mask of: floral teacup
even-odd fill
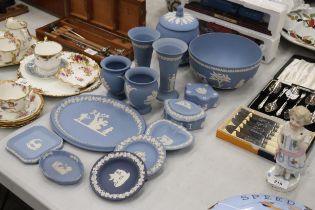
[[[2,37],[4,38],[0,38],[0,63],[8,64],[16,61],[16,58],[19,52],[19,48],[20,44],[18,40],[6,38],[7,37]]]
[[[59,65],[60,67],[61,59],[62,47],[59,43],[52,41],[48,41],[44,40],[46,41],[38,42],[36,45],[34,50],[36,70],[36,73],[42,76],[51,76],[55,74],[58,70]]]
[[[17,20],[16,18],[12,17],[11,17],[6,20],[5,26],[7,30],[8,31],[13,34],[13,36],[21,42],[21,50],[24,50],[30,47],[31,42],[32,38],[27,28],[27,23],[24,21]]]
[[[26,110],[28,107],[30,103],[30,99],[31,89],[29,86],[25,86],[21,84],[16,83],[15,81],[7,80],[2,80],[4,81],[0,81],[0,110],[1,110],[9,112],[14,112],[14,113]]]

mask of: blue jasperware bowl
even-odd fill
[[[207,33],[196,38],[189,44],[190,64],[191,68],[196,75],[203,80],[208,82],[213,87],[221,89],[234,89],[241,86],[255,75],[262,59],[262,52],[259,46],[254,42],[244,37],[238,35],[226,33]]]

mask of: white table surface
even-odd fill
[[[290,57],[294,54],[300,54],[314,57],[314,53],[305,49],[293,45],[282,39],[277,58],[271,64],[262,64],[254,79],[239,89],[231,91],[220,91],[219,107],[209,110],[204,129],[192,132],[197,140],[192,147],[181,151],[169,153],[163,171],[146,183],[143,189],[135,196],[130,199],[119,202],[109,202],[98,197],[90,188],[88,179],[91,168],[95,161],[104,154],[82,150],[65,143],[64,150],[72,152],[80,157],[85,167],[85,173],[81,183],[71,186],[60,186],[46,179],[41,173],[37,165],[25,165],[4,149],[9,138],[34,125],[42,125],[49,128],[49,113],[54,104],[62,99],[47,98],[43,116],[30,125],[20,129],[0,129],[0,182],[35,209],[73,210],[124,209],[136,210],[147,209],[158,210],[165,209],[170,210],[207,209],[211,204],[228,197],[241,194],[261,193],[281,196],[301,202],[310,207],[315,209],[315,171],[314,152],[310,155],[305,172],[297,189],[289,193],[280,193],[273,191],[265,181],[265,174],[273,163],[224,141],[218,140],[215,136],[216,129],[222,121],[238,106],[248,104]],[[57,18],[30,7],[30,12],[19,17],[29,22],[30,33],[34,34],[34,29],[51,22]],[[149,26],[155,26],[158,17],[166,12],[164,0],[147,0],[147,21]],[[189,81],[195,81],[187,67],[179,69],[176,85],[176,89],[183,95],[184,86]],[[151,123],[161,118],[162,106],[155,104],[153,112],[145,116],[146,123]],[[14,79],[17,66],[0,69],[0,79]],[[102,86],[93,93],[105,95],[106,91]],[[159,69],[154,55],[151,68]],[[4,23],[0,23],[1,29]]]

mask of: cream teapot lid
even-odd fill
[[[13,17],[9,17],[11,18],[6,19],[5,27],[9,29],[20,29],[25,28],[27,27],[27,23],[24,21],[19,20]]]

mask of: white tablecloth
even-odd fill
[[[169,210],[182,209],[206,209],[212,204],[227,197],[242,194],[260,193],[276,195],[286,197],[303,203],[311,208],[315,207],[314,197],[315,193],[315,164],[313,160],[314,154],[310,155],[306,170],[297,189],[289,193],[280,193],[273,191],[265,181],[265,174],[273,163],[224,141],[218,140],[215,136],[216,129],[222,121],[238,106],[248,104],[290,57],[294,54],[302,54],[314,57],[312,52],[290,44],[282,39],[277,58],[271,64],[262,64],[254,79],[239,89],[231,91],[219,91],[220,96],[218,108],[207,110],[207,119],[204,129],[192,132],[197,140],[193,147],[177,152],[168,153],[166,162],[163,171],[146,183],[143,189],[133,198],[120,202],[109,202],[98,197],[90,188],[88,179],[90,170],[95,161],[104,154],[82,150],[65,143],[64,150],[72,152],[80,157],[85,167],[84,177],[81,183],[71,186],[60,186],[46,179],[41,173],[37,165],[25,165],[4,149],[9,138],[31,126],[40,124],[49,128],[49,113],[54,104],[62,99],[46,98],[46,105],[42,117],[32,124],[20,129],[0,129],[0,182],[35,209],[73,210],[100,209],[129,209],[140,210],[145,209],[158,210],[165,209]],[[25,19],[29,24],[30,31],[34,34],[34,29],[57,19],[31,7],[29,13],[22,15],[20,19]],[[147,0],[147,21],[149,26],[156,26],[157,17],[166,12],[164,0]],[[182,96],[185,84],[189,81],[194,81],[191,73],[187,67],[179,69],[176,86]],[[161,118],[162,108],[159,104],[155,104],[153,112],[145,116],[146,123],[150,123]],[[0,68],[0,79],[14,79],[17,66]],[[154,55],[151,67],[158,70],[158,64]],[[101,87],[93,93],[105,95],[106,91]],[[4,23],[0,23],[1,28]]]

